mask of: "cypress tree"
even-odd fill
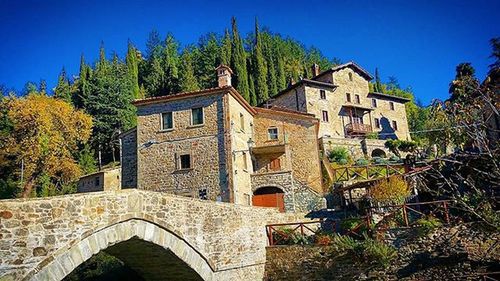
[[[132,92],[134,99],[140,98],[139,97],[139,91],[138,72],[138,68],[137,53],[135,48],[129,40],[128,47],[128,48],[126,56],[126,63],[128,71],[132,84]]]
[[[376,92],[378,92],[382,93],[382,86],[379,74],[378,68],[376,68],[375,71],[375,87],[374,87]]]
[[[165,74],[161,64],[160,58],[156,57],[153,57],[149,68],[149,72],[145,79],[145,84],[147,96],[157,96],[164,95],[163,91],[163,87],[165,78]]]
[[[225,33],[221,43],[220,60],[221,64],[223,64],[229,66],[231,63],[231,54],[232,50],[231,41],[231,37],[228,29],[225,29]]]
[[[261,33],[264,49],[264,57],[266,62],[268,75],[267,77],[267,81],[269,92],[269,96],[275,95],[278,91],[277,78],[277,74],[275,54],[273,52],[269,33],[265,32],[266,33]]]
[[[231,20],[232,26],[232,43],[231,62],[231,66],[236,75],[235,84],[236,88],[239,92],[246,100],[250,102],[250,92],[248,80],[247,65],[246,58],[246,54],[244,49],[242,40],[240,37],[237,27],[236,19],[233,16]]]
[[[210,33],[200,38],[199,43],[199,50],[197,62],[196,73],[201,88],[209,88],[213,87],[217,85],[216,78],[214,74],[214,70],[220,63],[219,55],[220,51],[220,47],[215,33]]]
[[[89,82],[91,71],[91,67],[85,63],[85,59],[83,53],[80,60],[79,77],[77,83],[78,88],[72,98],[74,103],[75,107],[80,108],[84,108],[85,102],[88,98],[89,94]]]
[[[61,72],[59,76],[57,85],[54,91],[54,96],[59,99],[61,99],[69,103],[71,103],[71,94],[69,81],[66,74],[65,68],[63,67]]]
[[[259,104],[263,102],[268,100],[269,96],[269,89],[267,83],[267,71],[265,62],[263,54],[263,45],[261,37],[259,30],[258,21],[256,17],[255,22],[255,43],[253,55],[253,71],[252,73],[255,80],[255,94],[257,98],[255,103]]]
[[[276,51],[277,51],[276,55],[277,77],[277,83],[278,91],[284,90],[287,86],[286,76],[285,69],[285,64],[284,59],[280,51],[279,46]],[[278,93],[276,92],[277,93],[272,93],[274,94]]]
[[[179,77],[180,87],[181,91],[192,91],[199,90],[199,86],[197,80],[195,76],[193,62],[193,57],[191,52],[189,48],[185,48],[182,53],[181,58],[181,63],[179,69]]]
[[[163,59],[162,57],[163,70],[165,77],[163,88],[164,93],[167,94],[178,92],[178,81],[179,77],[178,74],[179,56],[178,52],[179,44],[171,34],[168,34],[165,40],[165,45],[163,51]]]
[[[146,43],[146,55],[147,59],[151,61],[154,57],[158,57],[161,55],[162,49],[160,36],[157,30],[153,30],[148,34],[148,39]]]

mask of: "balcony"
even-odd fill
[[[351,124],[347,124],[345,127],[347,134],[352,135],[362,135],[367,134],[372,132],[372,126],[370,125],[358,123],[349,123]]]

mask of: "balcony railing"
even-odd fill
[[[367,124],[355,123],[350,123],[345,126],[347,133],[364,134],[373,132],[372,131],[372,126]]]

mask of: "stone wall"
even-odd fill
[[[230,196],[226,158],[230,156],[226,141],[223,93],[183,99],[138,106],[137,119],[138,124],[137,128],[138,156],[138,188],[167,192],[183,195],[198,197],[200,191],[206,190],[208,199],[229,202]],[[204,124],[191,126],[191,108],[202,107],[204,112]],[[161,130],[161,114],[165,112],[173,112],[173,130]],[[180,157],[184,154],[189,154],[191,158],[191,169],[180,169]]]
[[[121,167],[122,171],[121,178],[122,182],[121,183],[122,188],[137,188],[137,129],[135,128],[124,133],[120,136],[122,144],[121,161]]]
[[[371,139],[349,138],[334,138],[324,137],[320,139],[320,143],[323,150],[327,153],[336,147],[344,147],[348,149],[350,153],[354,160],[361,158],[363,158],[365,153],[371,157],[375,150],[379,150],[383,151],[388,158],[392,154],[389,150],[385,148],[385,140]]]
[[[121,171],[120,167],[103,170],[92,174],[81,177],[79,180],[77,188],[77,192],[81,193],[84,192],[111,191],[121,190],[121,181],[120,177],[121,175]]]
[[[32,277],[36,280],[60,280],[73,269],[94,254],[111,245],[136,237],[170,249],[191,266],[206,280],[262,280],[266,257],[265,248],[267,244],[265,225],[272,223],[307,221],[302,214],[278,213],[276,209],[245,206],[186,198],[156,192],[132,189],[113,192],[101,192],[34,199],[0,200],[0,280],[27,280]]]

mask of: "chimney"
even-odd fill
[[[231,76],[233,73],[231,69],[228,66],[220,64],[216,69],[215,69],[217,74],[218,80],[218,87],[232,86],[231,85]]]
[[[318,64],[314,63],[311,67],[312,73],[313,76],[311,77],[317,77],[315,76],[319,75],[320,69]]]

